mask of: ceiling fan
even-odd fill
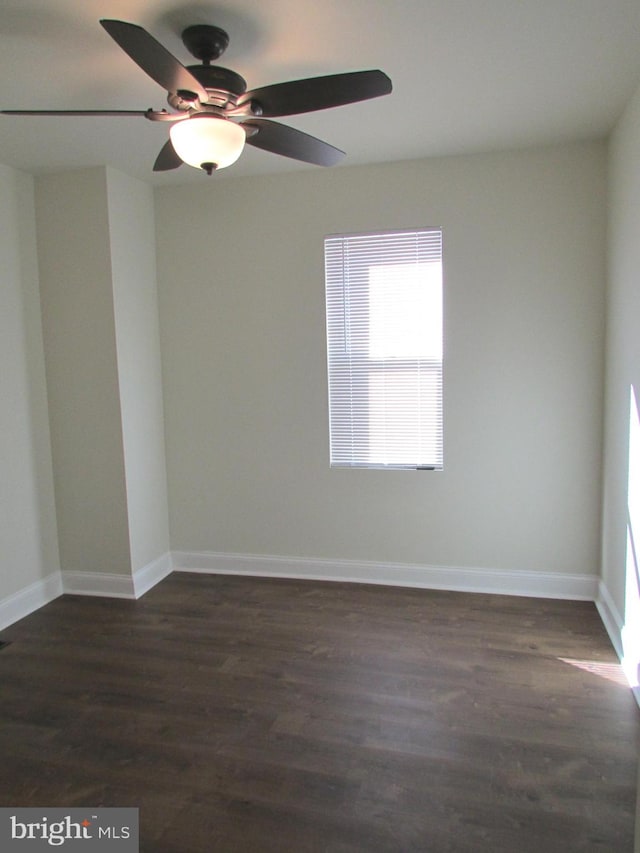
[[[152,121],[171,122],[170,137],[160,151],[153,167],[155,172],[174,169],[185,163],[203,170],[210,175],[216,170],[230,165],[238,159],[246,143],[261,149],[316,165],[331,166],[342,160],[345,152],[310,135],[269,119],[335,107],[389,94],[392,89],[391,80],[380,70],[357,71],[285,82],[248,90],[245,80],[236,72],[211,63],[223,54],[229,42],[227,32],[215,26],[198,24],[187,28],[182,32],[182,41],[189,52],[203,64],[185,66],[141,26],[123,21],[104,19],[99,23],[121,48],[156,82],[166,90],[171,110],[1,110],[7,115],[110,116],[142,116]]]

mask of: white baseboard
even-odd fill
[[[14,594],[7,597],[0,601],[0,630],[4,630],[8,626],[27,616],[36,610],[52,601],[63,593],[63,586],[60,572],[56,571],[44,578],[33,583]]]
[[[139,598],[170,574],[173,570],[172,556],[168,551],[167,553],[133,573],[133,580],[135,599]]]
[[[168,552],[130,575],[68,571],[55,572],[43,579],[35,582],[14,594],[0,600],[0,630],[3,630],[63,594],[71,594],[132,599],[139,598],[171,573],[173,569],[171,554]]]
[[[167,553],[129,575],[103,573],[62,571],[64,593],[70,594],[131,599],[138,599],[159,582],[171,573],[173,569],[171,555]]]
[[[64,593],[67,594],[132,599],[136,598],[132,575],[125,575],[106,573],[71,571],[62,571]]]
[[[172,553],[173,571],[227,574],[364,583],[470,592],[593,601],[596,596],[598,580],[595,576],[494,570],[361,561],[316,559],[200,552],[177,551]]]
[[[601,579],[598,584],[598,590],[595,602],[602,621],[618,656],[622,660],[624,656],[622,638],[623,620],[604,582]]]
[[[628,642],[629,636],[627,631],[625,643],[625,623],[605,583],[600,579],[598,589],[598,595],[595,603],[603,623],[618,657],[628,682],[639,706],[640,706],[640,687],[638,683],[640,670],[640,658],[636,640],[635,645]]]

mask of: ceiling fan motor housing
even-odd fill
[[[236,96],[242,95],[247,90],[247,83],[241,75],[231,70],[215,65],[194,65],[186,68],[206,89],[221,90],[227,91]]]
[[[207,103],[213,106],[223,108],[230,104],[235,104],[237,98],[245,92],[247,88],[246,82],[242,76],[231,70],[215,65],[193,65],[186,68],[207,91],[209,97]],[[181,90],[175,93],[169,93],[167,100],[171,106],[178,110],[185,110],[192,109],[194,105],[193,94]]]
[[[210,94],[209,103],[219,106],[231,100],[224,97],[224,93],[228,93],[233,96],[232,100],[243,94],[247,88],[246,82],[242,76],[229,69],[218,66],[211,65],[211,61],[219,58],[228,46],[229,40],[228,34],[222,29],[212,25],[201,24],[188,27],[182,32],[182,39],[185,46],[195,58],[201,60],[202,65],[191,65],[186,68]],[[178,92],[178,96],[188,104],[189,100],[188,93]]]

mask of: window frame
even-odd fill
[[[393,470],[442,470],[444,466],[444,283],[442,240],[442,228],[437,225],[414,228],[327,235],[324,240],[327,362],[330,445],[330,467]],[[371,303],[372,285],[371,270],[375,267],[397,265],[399,260],[415,267],[420,263],[437,263],[439,294],[438,344],[440,348],[438,357],[399,356],[373,357],[367,352],[371,345]],[[363,449],[367,446],[371,454],[371,438],[366,442],[363,437],[368,428],[371,434],[371,377],[381,376],[385,378],[400,373],[411,375],[418,389],[414,395],[413,412],[418,413],[416,425],[407,428],[414,433],[414,448],[431,446],[429,455],[411,462],[387,461],[383,452],[375,459],[363,459]],[[346,244],[368,240],[379,242],[370,258],[354,262],[367,271],[367,284],[358,286],[366,295],[356,297],[357,310],[352,310],[349,280],[351,269],[343,257]],[[412,259],[410,251],[396,255],[396,241],[408,243],[413,237],[419,245]],[[350,414],[339,422],[334,410],[334,400],[348,397],[349,406],[342,403],[343,410],[350,408]],[[386,402],[380,407],[385,425],[388,414],[406,414],[408,408],[398,409]],[[342,260],[337,263],[330,258],[330,250],[342,249]],[[344,435],[351,435],[351,450],[345,451],[350,441],[336,437],[336,427]],[[393,250],[388,256],[379,248],[388,239]],[[360,325],[353,343],[351,336],[354,323]],[[421,383],[429,383],[433,386],[425,393]],[[338,286],[335,279],[339,267],[342,271]],[[338,347],[335,342],[341,335],[344,342]],[[368,329],[362,333],[363,322]],[[374,423],[382,423],[377,416]],[[369,393],[369,401],[363,399]]]

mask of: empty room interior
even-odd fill
[[[640,630],[640,5],[636,0],[455,0],[198,3],[1,0],[0,203],[1,329],[0,808],[138,808],[140,850],[168,853],[539,851],[633,851],[636,816]],[[344,404],[343,351],[355,352],[360,318],[330,311],[330,282],[341,281],[336,311],[360,310],[346,298],[351,246],[405,234],[425,236],[430,264],[437,242],[440,297],[394,334],[401,352],[417,352],[430,334],[441,338],[414,363],[438,363],[426,451],[392,444],[416,425],[414,412],[377,423],[383,386],[407,367],[403,355],[379,381],[374,330],[404,310],[398,288],[376,307],[371,281],[364,311],[369,351],[365,392],[353,378]],[[241,133],[237,162],[190,164],[178,150],[178,134],[208,123]],[[195,58],[184,28],[210,24],[229,37],[223,57]],[[332,361],[331,330],[337,321],[342,352]],[[395,436],[384,459],[380,432]],[[188,75],[164,86],[166,69]]]

